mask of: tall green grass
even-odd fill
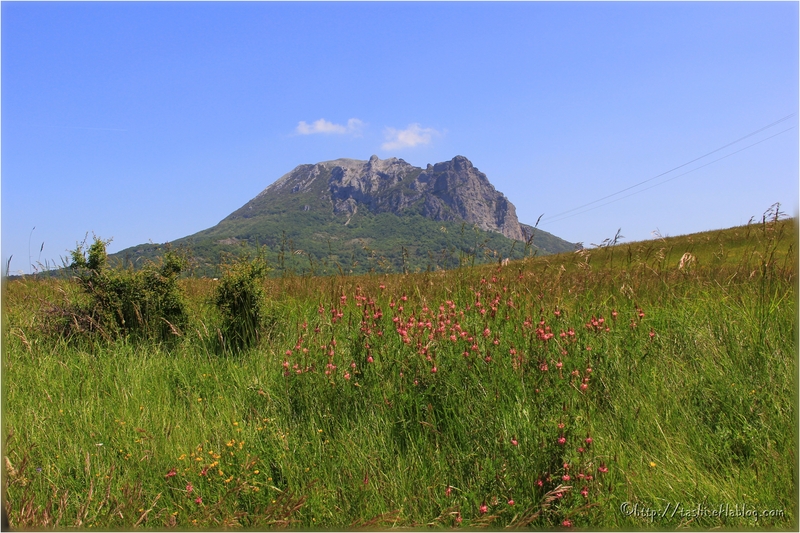
[[[252,348],[230,353],[213,349],[224,319],[213,304],[216,286],[212,280],[182,280],[189,323],[178,339],[165,343],[131,338],[82,344],[55,337],[45,326],[46,308],[78,296],[70,282],[22,280],[6,284],[4,293],[3,394],[4,500],[13,528],[189,529],[266,528],[380,529],[393,527],[586,529],[791,529],[797,527],[797,279],[795,222],[764,219],[761,223],[719,232],[607,247],[492,266],[410,275],[266,279],[262,284],[271,323]]]

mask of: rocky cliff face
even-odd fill
[[[368,161],[341,159],[310,165],[301,165],[272,184],[250,202],[232,214],[228,219],[244,218],[254,216],[271,204],[287,200],[284,195],[308,197],[305,202],[290,202],[307,210],[323,201],[337,214],[352,215],[362,208],[374,213],[390,212],[401,216],[413,212],[434,220],[449,221],[464,221],[485,230],[500,233],[511,239],[526,240],[525,231],[517,218],[514,205],[490,183],[487,177],[462,156],[457,156],[450,161],[429,165],[424,169],[413,166],[401,159],[393,158],[382,160],[373,155]]]
[[[415,179],[415,188],[425,195],[425,215],[436,220],[453,220],[462,219],[475,224],[480,228],[489,231],[494,231],[516,240],[524,240],[524,234],[517,217],[514,205],[501,193],[494,188],[485,175],[475,168],[469,160],[462,156],[457,156],[453,160],[430,166]]]

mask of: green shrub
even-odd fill
[[[108,267],[106,247],[110,240],[105,241],[95,236],[94,241],[86,251],[84,242],[71,252],[72,262],[70,267],[86,298],[82,303],[73,304],[69,317],[74,325],[71,329],[100,335],[107,339],[132,336],[160,340],[169,340],[181,335],[181,330],[187,325],[187,315],[182,295],[177,282],[179,274],[187,267],[187,259],[169,250],[158,263],[150,263],[140,270],[113,268]]]
[[[215,291],[214,302],[222,317],[221,334],[221,347],[223,351],[227,350],[240,351],[258,343],[260,331],[265,324],[266,314],[265,305],[266,299],[262,283],[270,270],[262,255],[252,259],[242,256],[223,267],[223,274]]]

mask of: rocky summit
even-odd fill
[[[301,165],[282,177],[241,208],[230,215],[226,220],[251,217],[271,211],[270,207],[287,194],[316,194],[335,214],[354,215],[361,209],[374,213],[391,213],[400,216],[414,212],[434,221],[464,221],[483,230],[499,233],[511,239],[523,241],[530,236],[518,220],[514,205],[489,182],[488,178],[465,157],[457,156],[450,161],[429,165],[423,170],[397,158],[381,160],[375,154],[368,160],[339,159],[310,165]],[[302,209],[310,211],[311,205],[303,204]]]
[[[514,205],[464,156],[456,156],[452,160],[418,168],[399,158],[380,159],[374,155],[368,160],[340,159],[299,166],[277,180],[248,202],[212,227],[175,241],[171,245],[187,248],[200,274],[217,275],[220,264],[231,254],[258,247],[267,253],[268,259],[276,270],[313,273],[414,271],[458,267],[467,261],[471,264],[521,257],[531,253],[548,254],[574,250],[574,245],[555,236],[519,222]],[[162,245],[151,244],[132,247],[115,255],[124,260],[154,259],[162,252]]]

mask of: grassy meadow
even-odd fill
[[[796,529],[798,525],[797,224],[777,217],[726,230],[439,272],[316,277],[292,276],[264,279],[265,317],[256,345],[240,351],[221,351],[222,318],[214,300],[219,281],[186,277],[179,281],[189,320],[166,342],[128,336],[108,338],[61,334],[50,325],[52,312],[84,297],[74,280],[8,280],[3,287],[2,388],[3,502],[13,529],[149,530],[462,528],[467,529]]]

